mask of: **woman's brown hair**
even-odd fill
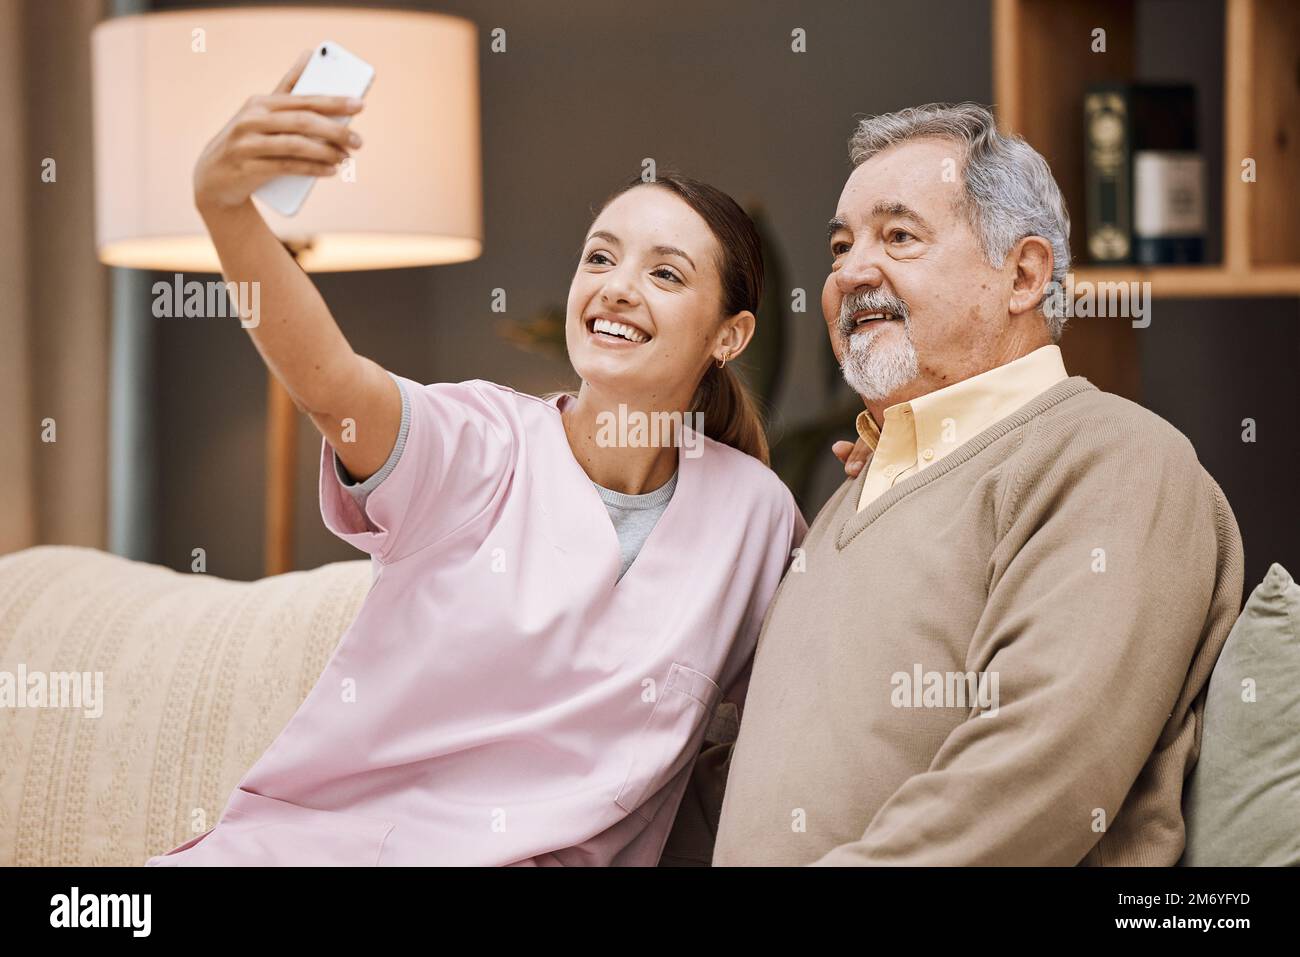
[[[639,174],[610,194],[594,212],[593,221],[616,198],[629,190],[643,185],[667,189],[679,197],[704,219],[717,241],[721,251],[721,260],[718,264],[722,288],[722,316],[730,316],[746,310],[757,315],[763,287],[764,267],[760,238],[751,218],[729,195],[704,182],[677,173],[659,173],[654,180],[643,180]],[[766,465],[770,464],[769,448],[762,419],[755,402],[742,381],[728,365],[720,369],[715,362],[710,364],[694,395],[689,412],[699,413],[705,435],[757,458]]]

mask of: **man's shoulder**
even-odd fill
[[[1103,453],[1133,456],[1137,460],[1161,459],[1180,464],[1199,464],[1194,448],[1186,435],[1160,415],[1129,399],[1097,388],[1089,383],[1089,387],[1048,408],[1032,422],[1034,438],[1030,445],[1037,452],[1054,458]]]

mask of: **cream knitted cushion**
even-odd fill
[[[176,571],[82,547],[42,546],[0,557],[0,865],[140,865],[214,825],[232,789],[301,705],[373,582],[368,560],[342,562],[247,583]],[[102,672],[102,715],[83,699],[83,708],[31,706],[32,674],[59,686],[58,672],[90,673],[89,690]],[[21,699],[24,708],[5,698],[6,688]]]

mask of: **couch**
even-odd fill
[[[0,557],[0,671],[91,673],[78,708],[0,707],[0,865],[140,865],[214,825],[234,787],[302,703],[364,599],[372,580],[370,560],[347,561],[245,583],[128,560],[92,548],[39,546]],[[102,714],[94,715],[94,673],[102,673]],[[76,701],[66,683],[65,700]]]
[[[0,865],[139,865],[214,826],[230,793],[305,698],[370,588],[373,573],[368,559],[341,562],[246,583],[164,568],[81,547],[39,546],[0,557],[0,675],[46,672],[50,690],[78,707],[0,707]],[[1201,758],[1187,785],[1188,864],[1300,864],[1300,588],[1278,564],[1249,599],[1225,646],[1207,689]],[[55,682],[60,673],[86,680]]]

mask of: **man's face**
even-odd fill
[[[1007,300],[1014,271],[990,268],[974,233],[957,207],[964,195],[961,146],[943,138],[924,138],[891,147],[858,166],[847,180],[828,232],[832,265],[822,293],[822,306],[832,347],[850,385],[867,401],[890,405],[920,396],[993,367],[1007,322]],[[888,312],[886,318],[868,319],[873,312]]]

